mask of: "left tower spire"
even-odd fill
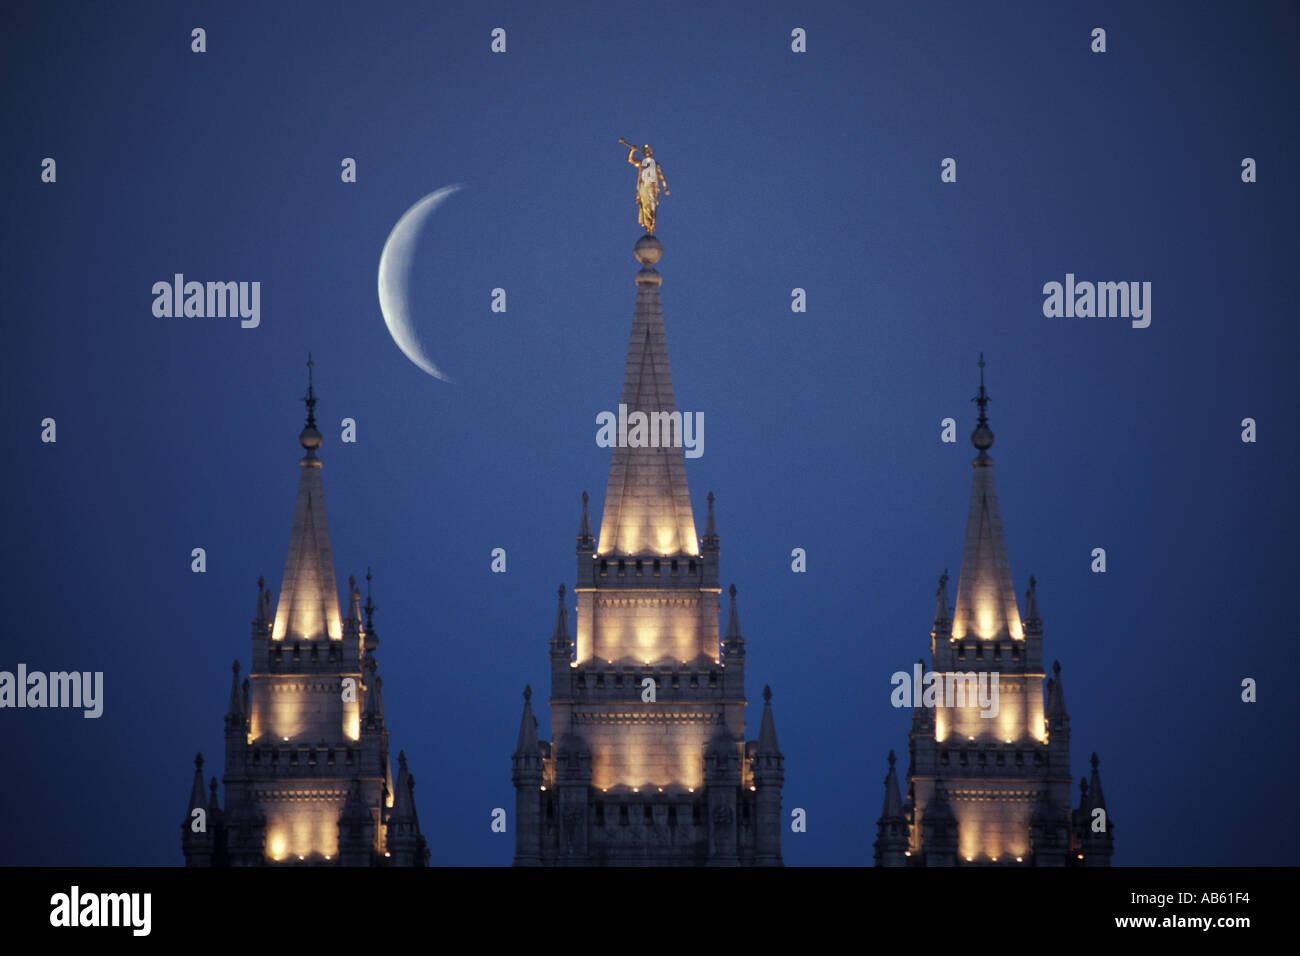
[[[260,578],[252,635],[252,656],[247,679],[240,681],[239,664],[234,665],[226,716],[225,809],[218,807],[215,790],[206,807],[209,837],[188,828],[183,835],[183,849],[189,865],[240,866],[271,865],[422,866],[429,855],[415,812],[412,777],[403,764],[396,791],[389,763],[388,730],[383,717],[381,682],[373,652],[378,644],[368,594],[365,621],[355,580],[349,578],[347,627],[342,623],[324,504],[312,363],[309,356],[306,420],[298,439],[303,449],[295,508],[284,577],[274,615],[270,590]],[[186,827],[202,817],[197,783],[192,789]]]

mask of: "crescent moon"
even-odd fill
[[[378,298],[385,323],[396,345],[415,365],[439,380],[450,382],[450,378],[442,372],[424,350],[411,322],[408,293],[415,241],[422,227],[446,198],[462,188],[464,184],[455,184],[438,189],[419,200],[402,215],[392,230],[382,250],[378,271]]]

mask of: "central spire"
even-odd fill
[[[699,555],[699,549],[685,472],[681,429],[683,417],[676,412],[659,292],[662,276],[653,267],[662,255],[662,243],[653,235],[645,235],[636,243],[635,256],[643,264],[636,277],[637,295],[621,399],[625,414],[645,413],[651,431],[676,428],[677,443],[666,447],[630,447],[622,439],[613,452],[597,552],[601,555]]]
[[[980,353],[980,391],[974,400],[981,411],[970,441],[979,452],[973,462],[974,472],[970,505],[952,632],[953,639],[963,639],[970,633],[981,639],[992,639],[1007,635],[1014,639],[1023,639],[1023,630],[1012,584],[1008,557],[993,476],[993,460],[987,453],[995,438],[987,420],[986,407],[989,401],[983,382],[984,359]]]

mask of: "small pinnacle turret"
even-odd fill
[[[1076,832],[1078,836],[1078,850],[1075,861],[1084,866],[1109,866],[1114,847],[1113,824],[1110,818],[1101,784],[1098,755],[1094,752],[1090,757],[1091,775],[1082,795],[1077,813]]]
[[[772,694],[770,686],[765,686],[763,693],[764,703],[758,738],[751,766],[754,784],[757,793],[755,810],[758,819],[755,834],[755,864],[761,866],[781,866],[783,862],[780,848],[781,816],[781,795],[784,782],[784,758],[779,746],[771,702]]]
[[[888,772],[885,782],[885,796],[882,811],[882,816],[889,817],[901,816],[902,810],[902,800],[895,768],[896,760],[895,752],[891,749],[888,755]]]
[[[758,750],[760,754],[780,756],[780,752],[771,704],[772,692],[770,686],[765,686],[763,691],[764,705],[761,721],[758,742]]]
[[[1063,686],[1060,675],[1061,671],[1060,661],[1053,661],[1053,677],[1048,680],[1048,700],[1046,717],[1050,721],[1068,720]]]
[[[946,568],[940,577],[936,593],[936,604],[934,618],[936,629],[951,622],[951,618],[948,606],[947,593],[948,573]]]
[[[192,811],[198,807],[206,810],[207,802],[202,768],[204,764],[204,759],[201,752],[194,757],[195,772],[192,783],[191,796],[188,809]]]
[[[407,867],[424,866],[428,856],[425,838],[421,835],[414,797],[415,778],[408,769],[404,751],[398,751],[399,771],[394,789],[393,806],[388,816],[387,851],[390,865]]]
[[[242,732],[244,725],[244,704],[239,675],[240,671],[240,661],[234,660],[232,667],[232,681],[228,700],[227,721],[228,727],[232,727]]]
[[[874,845],[876,866],[901,866],[906,864],[908,847],[908,822],[900,790],[898,778],[895,768],[896,758],[894,751],[890,750],[888,756],[888,772],[884,782],[884,796],[881,815],[877,823],[877,838]]]
[[[349,648],[363,647],[363,641],[362,636],[365,629],[362,617],[362,611],[359,592],[354,575],[349,575],[347,587],[347,611],[343,628],[344,638]]]
[[[181,822],[182,838],[182,847],[186,857],[186,866],[212,866],[216,849],[215,828],[208,826],[209,803],[208,794],[205,788],[202,769],[204,762],[202,754],[198,752],[194,760],[195,769],[185,819]]]
[[[535,756],[538,748],[537,720],[533,713],[531,706],[531,699],[532,693],[530,685],[526,685],[523,692],[524,704],[519,733],[517,739],[516,756],[523,757]]]
[[[569,636],[567,611],[565,607],[566,590],[562,582],[557,589],[557,609],[555,622],[550,643],[552,657],[561,658],[566,662],[570,660],[572,652],[572,642]]]
[[[257,582],[258,592],[253,623],[254,627],[256,628],[269,624],[269,620],[265,600],[266,596],[265,579],[260,575]]]
[[[729,587],[730,604],[727,627],[724,635],[723,646],[723,653],[725,661],[729,664],[742,661],[745,656],[745,642],[740,628],[736,596],[737,589],[733,582]]]
[[[1106,806],[1101,784],[1099,772],[1099,756],[1094,752],[1090,756],[1091,776],[1089,788],[1091,796],[1091,800],[1089,805],[1090,809],[1102,808]]]
[[[579,531],[577,537],[578,552],[590,552],[594,545],[594,537],[592,533],[588,508],[589,498],[588,492],[584,490],[582,494],[582,508]]]
[[[720,540],[716,528],[714,508],[715,496],[711,490],[707,496],[707,514],[704,535],[701,541],[701,551],[708,553],[716,553],[719,549]]]
[[[1038,605],[1036,595],[1036,578],[1031,574],[1028,581],[1028,588],[1025,595],[1025,615],[1024,624],[1027,629],[1041,628],[1042,621],[1039,616]]]

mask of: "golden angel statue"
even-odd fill
[[[648,145],[637,147],[621,137],[619,143],[629,147],[628,163],[639,167],[636,197],[639,210],[638,221],[649,235],[653,235],[657,211],[659,186],[662,182],[666,196],[670,194],[662,169],[653,157],[653,149]],[[643,155],[639,161],[635,158],[637,151]]]

